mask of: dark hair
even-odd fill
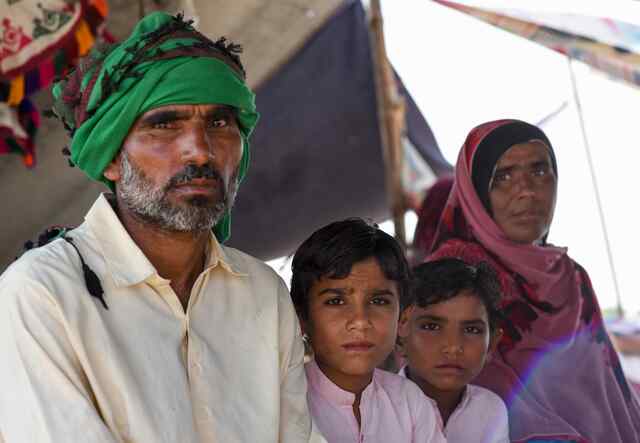
[[[498,305],[501,297],[500,285],[493,269],[487,263],[483,262],[474,267],[457,258],[445,258],[423,263],[413,268],[411,284],[408,298],[403,304],[403,310],[414,304],[422,308],[454,298],[463,290],[470,290],[481,300],[486,309],[490,328],[493,332],[503,315]]]
[[[370,258],[375,258],[386,278],[397,283],[400,300],[407,296],[409,281],[409,267],[402,250],[395,239],[380,229],[376,224],[368,222],[360,218],[350,218],[345,220],[334,222],[318,230],[305,240],[295,253],[292,263],[291,296],[298,315],[303,319],[307,319],[308,311],[308,295],[313,284],[323,277],[338,279],[348,277],[353,265]]]

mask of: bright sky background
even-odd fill
[[[468,131],[477,124],[498,118],[513,117],[536,123],[566,102],[570,105],[543,128],[555,147],[559,165],[559,196],[549,241],[558,245],[568,246],[570,255],[588,270],[603,308],[616,306],[615,291],[575,105],[567,59],[550,50],[458,12],[426,0],[382,1],[388,54],[429,123],[445,156],[453,163]],[[640,312],[640,290],[633,276],[637,271],[635,250],[640,246],[640,198],[636,195],[640,187],[636,180],[640,154],[638,147],[638,118],[640,106],[640,89],[615,81],[578,63],[574,63],[579,93],[593,159],[623,305],[629,313]],[[640,25],[640,3],[629,1],[609,1],[597,10],[591,2],[538,2],[535,7],[552,10],[616,16]],[[528,2],[510,0],[509,7],[525,6]]]
[[[485,121],[509,117],[536,123],[567,102],[568,106],[556,117],[543,127],[554,146],[559,166],[559,193],[555,216],[549,239],[554,244],[568,247],[570,255],[587,269],[591,277],[602,308],[613,308],[616,304],[615,290],[574,100],[567,58],[544,47],[427,0],[382,0],[387,49],[390,58],[429,123],[446,158],[453,164],[464,139],[471,128]],[[637,194],[640,188],[636,180],[640,158],[637,124],[640,106],[640,89],[617,82],[578,63],[573,63],[599,188],[623,306],[629,315],[640,313],[640,290],[633,276],[638,271],[636,250],[640,247],[640,198]],[[640,25],[640,2],[613,0],[605,2],[569,1],[532,1],[511,0],[507,3],[482,1],[483,4],[506,5],[513,8],[534,5],[535,10],[582,13],[623,19]],[[274,260],[273,265],[289,281],[288,263]],[[409,216],[408,231],[412,232],[416,217]]]

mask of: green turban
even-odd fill
[[[113,190],[115,185],[102,175],[105,169],[117,155],[130,129],[139,116],[152,109],[166,105],[187,104],[224,104],[236,109],[243,145],[243,150],[238,177],[240,181],[246,174],[249,161],[249,137],[258,120],[253,92],[244,83],[244,72],[237,56],[238,46],[229,43],[223,38],[214,43],[193,29],[191,23],[162,12],[155,12],[141,20],[126,40],[105,50],[98,48],[70,75],[54,85],[53,92],[55,103],[53,109],[73,136],[70,148],[71,161],[93,179],[104,183]],[[226,241],[230,232],[230,214],[226,213],[215,227],[214,232],[220,242]]]

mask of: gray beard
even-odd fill
[[[223,195],[221,199],[213,204],[203,198],[194,197],[184,205],[173,204],[168,198],[168,185],[162,186],[155,186],[136,165],[131,163],[125,151],[121,156],[121,179],[116,188],[119,201],[139,219],[145,223],[158,227],[163,230],[177,232],[200,232],[211,230],[220,220],[228,210],[230,211],[236,196],[238,185],[237,179],[232,179],[228,189],[222,188]]]

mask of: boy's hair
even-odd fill
[[[370,223],[360,218],[350,218],[345,220],[334,222],[314,232],[296,251],[292,263],[291,296],[296,310],[301,319],[306,320],[308,315],[308,298],[312,285],[324,277],[340,279],[348,276],[354,264],[374,257],[386,278],[397,283],[400,300],[406,297],[409,284],[409,267],[402,250],[395,239],[383,231],[374,223]]]
[[[503,316],[499,306],[501,295],[500,285],[493,269],[487,263],[483,262],[474,267],[457,258],[445,258],[437,260],[426,262],[413,268],[409,295],[403,303],[402,310],[414,304],[422,308],[448,300],[458,295],[461,291],[466,290],[472,291],[482,302],[487,312],[490,329],[494,331],[499,321]]]

